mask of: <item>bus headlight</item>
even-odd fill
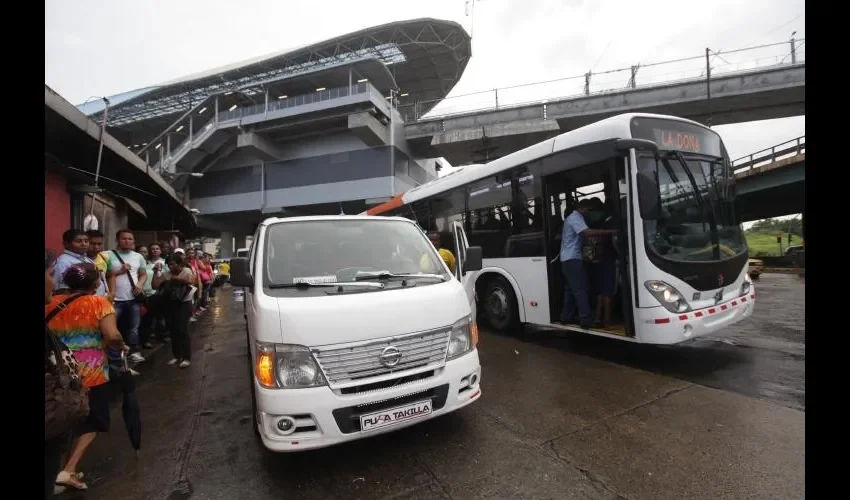
[[[689,311],[691,308],[680,292],[670,285],[662,281],[646,281],[645,285],[652,295],[669,311],[675,313],[681,313]]]
[[[298,345],[257,343],[258,355],[255,369],[257,378],[262,386],[268,388],[280,388],[287,389],[317,387],[326,385],[326,380],[320,368],[308,348]]]
[[[447,359],[451,360],[471,351],[473,347],[472,332],[472,322],[470,317],[465,317],[453,324],[450,336],[447,355]]]

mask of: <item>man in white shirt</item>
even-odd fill
[[[109,259],[107,263],[107,272],[114,276],[115,288],[113,292],[116,315],[118,325],[126,344],[130,346],[130,360],[139,363],[146,360],[139,351],[140,345],[139,333],[140,313],[140,305],[136,298],[143,295],[144,285],[148,278],[145,268],[146,262],[143,256],[135,251],[135,242],[133,233],[129,230],[123,229],[117,232],[118,250],[114,250],[104,253]]]

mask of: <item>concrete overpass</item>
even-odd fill
[[[805,135],[738,159],[733,162],[735,170],[737,198],[735,207],[740,219],[744,222],[800,213],[804,214],[805,206]]]
[[[427,157],[444,157],[454,166],[482,160],[473,156],[476,151],[489,150],[498,158],[559,134],[617,114],[631,112],[648,112],[678,116],[705,123],[716,125],[805,115],[805,61],[713,77],[708,82],[702,78],[617,91],[541,101],[514,106],[410,121],[405,127],[406,136],[415,154]],[[710,100],[707,91],[710,86]]]

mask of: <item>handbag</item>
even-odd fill
[[[133,296],[136,303],[144,305],[146,301],[147,297],[145,296],[144,291],[138,295]],[[133,290],[136,288],[136,284],[131,274],[128,271],[127,276]],[[123,260],[117,252],[113,250],[112,252],[117,258],[121,265],[125,264]]]
[[[182,302],[190,286],[174,280],[170,280],[160,287],[160,299],[166,302]]]
[[[47,324],[59,313],[66,309],[69,304],[85,294],[75,294],[57,305],[45,318],[45,331],[49,345],[56,361],[56,369],[45,373],[45,441],[54,438],[66,432],[89,416],[89,406],[88,391],[83,385],[76,368],[76,363],[70,353],[66,356],[67,350],[62,348],[56,336],[47,328]]]

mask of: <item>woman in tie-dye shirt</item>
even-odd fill
[[[109,396],[108,392],[109,372],[106,348],[113,347],[128,350],[117,327],[115,309],[106,297],[94,295],[99,283],[99,273],[92,263],[72,265],[64,272],[63,281],[68,285],[69,294],[55,295],[45,309],[46,315],[75,294],[79,297],[66,304],[64,309],[53,317],[47,326],[70,350],[81,369],[80,374],[83,385],[89,389],[90,414],[74,431],[76,439],[65,466],[56,479],[58,485],[81,490],[88,489],[75,469],[98,432],[108,432],[110,421]]]

